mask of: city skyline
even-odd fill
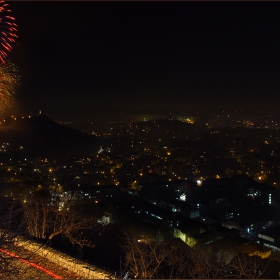
[[[21,76],[21,87],[17,95],[14,110],[23,111],[41,111],[52,117],[69,115],[144,114],[165,114],[169,112],[180,113],[201,109],[215,109],[250,108],[277,109],[279,85],[278,49],[280,42],[277,35],[280,25],[278,14],[280,7],[278,3],[248,2],[175,2],[67,2],[63,1],[53,2],[22,2],[8,2],[18,25],[18,38],[9,57],[18,68]]]

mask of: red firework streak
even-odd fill
[[[63,279],[62,277],[41,266],[34,263],[28,261],[24,259],[19,256],[15,255],[15,254],[2,249],[0,249],[0,251],[8,255],[10,255],[10,256],[18,259],[22,262],[34,267],[35,268],[44,272],[49,275],[53,276],[53,278],[58,279]]]
[[[12,45],[14,43],[16,38],[17,38],[16,31],[17,33],[17,25],[15,22],[15,18],[11,16],[10,15],[11,11],[8,7],[10,6],[4,1],[0,1],[0,59],[4,64],[6,60],[4,60],[7,56],[7,52],[10,52],[12,49],[11,43]]]

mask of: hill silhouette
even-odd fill
[[[17,149],[21,154],[32,155],[46,155],[48,156],[53,155],[70,156],[87,155],[92,154],[97,152],[101,145],[101,140],[95,136],[83,133],[82,131],[75,130],[60,124],[50,119],[44,115],[39,115],[34,117],[15,120],[9,120],[0,125],[0,143],[7,142],[14,147],[13,154]]]

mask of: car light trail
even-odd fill
[[[62,277],[41,266],[34,263],[28,261],[15,254],[5,250],[1,249],[0,248],[0,252],[2,252],[8,255],[10,255],[10,256],[18,259],[22,262],[32,266],[39,270],[40,270],[44,272],[49,275],[53,276],[56,279],[63,279]]]

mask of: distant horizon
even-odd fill
[[[87,112],[79,113],[81,112],[59,114],[46,111],[38,109],[37,111],[23,111],[13,112],[11,111],[2,115],[0,118],[4,119],[12,116],[29,115],[37,115],[41,114],[46,116],[54,120],[63,121],[76,120],[85,121],[89,120],[94,121],[94,120],[115,121],[139,121],[148,120],[167,119],[171,115],[176,119],[191,117],[204,113],[212,115],[212,114],[229,113],[236,113],[244,115],[255,116],[260,114],[265,115],[269,114],[276,115],[280,114],[280,111],[276,109],[275,110],[258,108],[258,110],[252,109],[244,109],[240,108],[232,109],[220,109],[210,108],[212,109],[201,108],[197,110],[193,109],[185,112],[179,111],[171,111],[150,113],[140,112],[103,112]]]

